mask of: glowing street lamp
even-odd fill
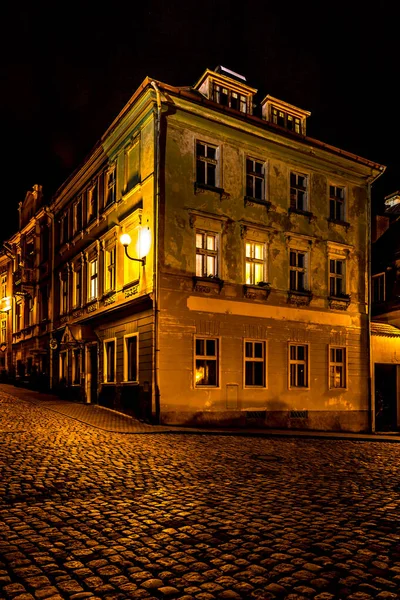
[[[129,234],[125,233],[120,236],[120,243],[124,246],[125,254],[129,260],[140,262],[144,267],[146,264],[146,256],[150,248],[151,242],[150,236],[150,232],[149,228],[140,230],[139,236],[139,252],[142,256],[142,258],[135,258],[131,256],[128,252],[128,247],[132,241]]]

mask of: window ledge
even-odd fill
[[[212,292],[220,294],[224,285],[224,281],[217,277],[205,277],[193,276],[193,287],[194,291],[208,293]]]
[[[215,192],[215,193],[219,194],[221,200],[230,196],[226,193],[224,189],[216,186],[212,186],[196,182],[194,184],[195,195],[199,194],[204,193],[207,191]]]
[[[346,230],[347,231],[350,227],[350,223],[349,223],[345,221],[336,219],[329,218],[327,219],[329,226],[334,225],[338,225],[345,228]]]
[[[329,308],[339,310],[347,310],[351,300],[350,295],[346,294],[344,294],[340,296],[329,296],[328,299]]]
[[[264,200],[248,196],[244,196],[244,206],[252,206],[257,205],[264,206],[268,212],[271,208],[271,202]]]
[[[313,296],[312,292],[308,290],[288,290],[288,303],[293,304],[299,306],[305,305],[309,305]]]
[[[243,291],[244,297],[252,299],[258,299],[265,300],[269,297],[271,290],[270,284],[267,282],[261,282],[257,285],[245,284],[243,286]]]
[[[288,210],[289,215],[294,214],[301,215],[307,218],[308,218],[310,223],[316,220],[316,217],[312,212],[295,208],[290,207]]]

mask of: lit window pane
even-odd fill
[[[207,275],[211,275],[215,276],[216,275],[215,268],[215,257],[213,256],[207,256]]]
[[[207,249],[210,250],[215,250],[215,237],[213,236],[207,236]]]

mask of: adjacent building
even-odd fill
[[[83,163],[45,206],[37,200],[42,190],[37,185],[22,204],[20,230],[7,244],[13,263],[14,293],[13,365],[22,378],[34,370],[47,374],[49,387],[70,398],[96,403],[142,418],[164,423],[280,427],[364,431],[372,429],[373,417],[370,403],[371,363],[369,352],[370,189],[385,167],[306,136],[309,112],[268,95],[256,106],[256,89],[241,75],[220,66],[213,71],[207,69],[193,87],[176,87],[146,78]]]

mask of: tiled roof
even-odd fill
[[[400,328],[385,323],[375,322],[371,322],[371,335],[378,335],[392,337],[400,337]]]

